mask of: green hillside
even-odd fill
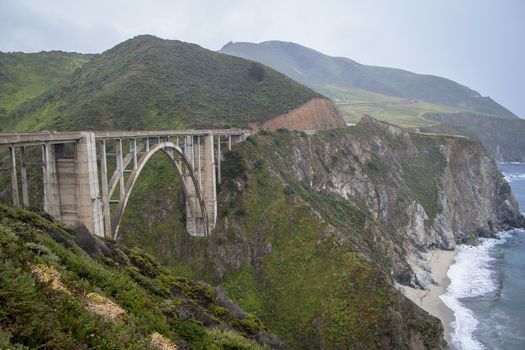
[[[4,117],[22,103],[38,96],[73,72],[77,68],[81,66],[90,59],[91,55],[58,51],[49,51],[51,52],[29,53],[23,53],[19,52],[9,53],[0,53],[0,118]]]
[[[363,65],[348,58],[332,57],[294,43],[275,41],[268,41],[257,44],[251,43],[227,43],[220,52],[260,62],[269,66],[306,85],[332,98],[339,98],[338,102],[349,109],[353,107],[344,104],[350,104],[363,96],[363,92],[373,93],[364,100],[372,107],[377,103],[377,94],[390,97],[398,97],[397,103],[405,102],[409,109],[414,103],[419,101],[506,118],[517,118],[514,114],[488,97],[482,97],[478,92],[450,80],[435,76],[417,74],[399,69]],[[427,106],[428,110],[434,110],[441,107]],[[422,107],[416,104],[416,108]]]
[[[265,349],[272,348],[281,343],[266,331],[263,323],[255,316],[244,312],[227,298],[222,291],[204,283],[173,275],[160,265],[154,258],[137,248],[131,249],[98,239],[81,230],[76,233],[43,216],[27,211],[0,205],[0,349],[153,349],[161,350],[184,349]]]
[[[144,35],[126,41],[95,57],[69,77],[66,81],[20,107],[9,115],[10,120],[4,130],[73,129],[148,129],[194,127],[247,127],[249,122],[264,120],[292,109],[314,97],[318,94],[273,70],[257,63],[207,50],[196,45],[173,40],[166,40]]]

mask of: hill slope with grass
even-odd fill
[[[25,130],[54,129],[58,130],[85,129],[107,130],[116,129],[159,129],[225,127],[246,127],[251,123],[262,122],[289,111],[320,95],[281,74],[261,64],[207,50],[196,45],[173,40],[164,40],[153,36],[143,35],[126,41],[103,53],[95,56],[86,64],[72,74],[66,81],[27,103],[9,114],[10,121],[4,130]]]
[[[435,76],[417,74],[398,69],[364,65],[347,58],[329,56],[297,44],[277,41],[257,43],[229,43],[222,48],[220,52],[257,61],[269,66],[331,98],[343,112],[347,122],[356,122],[365,114],[401,126],[411,128],[422,128],[426,131],[439,133],[443,132],[478,137],[493,156],[505,161],[525,161],[525,151],[518,136],[525,130],[525,121],[520,119],[507,109],[494,101],[489,97],[483,97],[478,92],[450,80]],[[468,115],[468,125],[464,125],[467,119],[464,115]]]
[[[418,74],[398,69],[364,65],[347,58],[328,56],[316,51],[294,43],[277,41],[268,41],[257,44],[241,42],[226,44],[219,52],[249,59],[263,63],[312,88],[343,103],[345,96],[348,103],[357,102],[359,98],[373,100],[386,99],[381,102],[400,102],[404,100],[408,103],[418,101],[449,107],[456,109],[468,110],[504,118],[517,118],[514,114],[488,97],[482,97],[478,92],[447,79],[435,76]],[[394,97],[398,99],[392,99],[387,97]]]
[[[23,103],[38,96],[65,78],[76,69],[80,67],[90,59],[92,55],[57,51],[49,51],[51,52],[29,53],[14,52],[12,53],[4,53],[0,52],[0,120],[6,119],[7,114]]]
[[[281,347],[281,342],[267,332],[264,324],[254,315],[245,313],[226,296],[223,291],[205,283],[175,276],[160,265],[154,258],[137,248],[133,249],[96,239],[80,229],[76,232],[66,229],[47,217],[23,210],[0,205],[0,349],[154,349],[159,350],[192,349],[268,349]]]

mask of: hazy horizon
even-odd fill
[[[212,50],[218,50],[229,41],[258,42],[273,40],[294,42],[331,56],[347,57],[364,64],[398,68],[422,74],[438,75],[455,81],[492,98],[519,116],[525,119],[525,100],[522,87],[525,75],[525,1],[507,0],[491,3],[482,3],[472,0],[461,1],[447,0],[436,3],[424,3],[414,0],[390,1],[325,1],[321,7],[319,2],[307,1],[211,1],[94,1],[87,3],[76,3],[60,0],[42,2],[35,0],[22,1],[4,0],[0,4],[0,51],[36,52],[54,50],[100,53],[123,41],[140,34],[149,34],[164,38],[191,42]]]

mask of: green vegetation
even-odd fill
[[[393,97],[358,89],[349,89],[336,86],[326,86],[326,94],[333,98],[339,108],[343,111],[345,119],[349,122],[357,123],[364,114],[373,116],[377,119],[408,128],[427,127],[436,124],[436,122],[425,117],[425,113],[430,112],[439,112],[444,113],[456,111],[453,108],[426,102],[413,100],[397,97]]]
[[[70,53],[58,51],[49,51],[51,52],[29,53],[0,53],[0,120],[4,124],[4,119],[8,113],[12,111],[23,103],[42,94],[48,89],[64,79],[76,69],[80,67],[90,59],[92,55],[87,55],[75,53]]]
[[[214,288],[204,283],[174,276],[149,255],[138,249],[128,250],[122,246],[110,245],[92,237],[83,244],[88,251],[100,250],[104,253],[90,255],[76,244],[78,236],[54,222],[33,213],[0,205],[0,344],[1,348],[26,349],[32,348],[51,349],[93,348],[102,349],[157,349],[152,342],[152,335],[156,333],[184,348],[190,347],[200,349],[263,349],[252,339],[257,332],[266,327],[254,316],[249,314],[233,315],[227,305],[221,305]]]
[[[348,252],[349,246],[334,247],[331,237],[326,235],[327,226],[320,223],[311,213],[311,209],[284,193],[281,186],[273,180],[264,165],[251,174],[250,184],[246,190],[249,194],[237,209],[245,214],[240,219],[247,235],[258,234],[251,239],[263,240],[264,244],[271,244],[272,250],[270,255],[261,258],[257,269],[245,267],[232,275],[223,286],[246,309],[256,313],[264,320],[272,330],[283,337],[296,348],[316,348],[319,344],[319,336],[326,349],[351,348],[368,348],[373,347],[389,303],[386,293],[387,284],[358,253]],[[232,226],[240,217],[229,216]],[[315,321],[322,325],[318,331],[314,325]],[[261,228],[261,222],[269,223]],[[367,291],[374,291],[371,296]]]
[[[121,224],[120,235],[120,240],[130,247],[137,246],[159,257],[163,265],[169,266],[172,270],[187,276],[191,276],[191,271],[178,265],[176,257],[177,247],[175,246],[176,236],[185,230],[185,201],[182,189],[181,179],[174,166],[167,156],[160,151],[149,161],[135,184]],[[161,233],[163,238],[158,239]]]
[[[30,101],[9,114],[9,123],[3,130],[17,130],[30,131],[42,129],[70,130],[75,129],[107,130],[112,129],[174,129],[188,127],[247,127],[249,123],[268,119],[292,109],[314,97],[318,94],[267,67],[242,59],[209,51],[193,44],[161,39],[151,36],[139,36],[122,43],[107,51],[94,57],[60,84],[47,91],[41,96]]]

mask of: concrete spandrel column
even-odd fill
[[[21,177],[22,185],[22,202],[24,207],[28,208],[29,206],[29,196],[28,187],[27,170],[27,166],[25,156],[25,147],[22,146],[20,152]]]
[[[84,224],[92,234],[99,236],[104,236],[104,224],[102,212],[102,206],[99,189],[96,149],[96,141],[94,132],[83,132],[80,139],[76,145],[76,150],[75,159],[77,174],[77,198],[78,202],[77,209],[78,221]]]
[[[116,143],[116,154],[117,170],[119,173],[119,188],[120,190],[119,193],[121,201],[124,198],[125,194],[125,187],[124,166],[122,140],[123,139],[118,139]]]
[[[43,169],[44,206],[44,211],[51,215],[57,220],[61,221],[60,201],[58,177],[54,147],[52,144],[44,144],[42,147]]]
[[[17,179],[16,158],[16,153],[14,145],[13,147],[10,147],[11,159],[11,184],[12,198],[12,202],[13,206],[19,206],[18,180]]]
[[[221,148],[221,136],[219,133],[217,136],[217,181],[220,186],[221,182],[221,163],[222,159]]]
[[[112,234],[109,201],[109,192],[108,177],[107,162],[106,145],[106,141],[102,140],[100,147],[101,151],[100,159],[101,161],[101,174],[102,196],[102,207],[104,219],[104,228],[106,237],[111,237]]]

